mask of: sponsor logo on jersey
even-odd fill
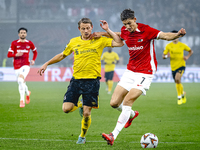
[[[133,46],[135,47],[128,47],[129,50],[142,50],[143,48],[143,46],[137,46],[139,47]]]
[[[80,55],[81,54],[92,52],[97,53],[96,49],[88,49],[86,50],[80,51]]]
[[[29,51],[25,49],[23,50],[17,50],[17,52],[29,53],[27,52]]]

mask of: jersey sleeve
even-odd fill
[[[8,50],[7,58],[8,56],[8,58],[12,57],[16,57],[15,56],[14,52],[15,46],[14,42],[12,42]]]
[[[32,41],[31,44],[31,49],[33,53],[33,59],[31,59],[35,61],[37,57],[37,49],[33,43]]]
[[[148,33],[148,38],[149,40],[153,39],[157,39],[158,37],[158,35],[161,31],[158,30],[149,26],[148,25],[146,30]]]
[[[101,36],[102,40],[102,46],[105,47],[112,47],[112,41],[113,39],[112,38],[102,37]]]
[[[167,44],[164,51],[163,52],[164,55],[167,55],[169,51],[169,44]]]
[[[190,51],[192,49],[188,46],[186,46],[188,45],[183,43],[184,47],[185,52],[186,51]]]
[[[117,53],[115,53],[115,60],[117,60],[118,62],[119,58],[119,57]]]
[[[72,42],[70,41],[66,46],[63,52],[63,54],[67,56],[71,54],[73,51],[71,44],[72,46]]]
[[[105,58],[105,53],[103,53],[101,60],[104,60]]]

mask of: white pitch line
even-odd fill
[[[0,140],[22,140],[27,141],[25,140],[30,141],[62,141],[60,142],[65,141],[69,141],[74,142],[77,140],[68,140],[54,139],[29,139],[15,138],[0,138]],[[162,143],[177,144],[196,144],[200,143],[200,142],[160,142],[158,143]],[[86,141],[89,142],[106,142],[102,140],[103,141]],[[138,143],[140,142],[133,141],[131,142],[128,143]],[[119,141],[114,141],[117,142],[121,142]],[[125,142],[124,140],[123,142]]]

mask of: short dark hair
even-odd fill
[[[178,31],[177,30],[173,30],[170,32],[174,33],[178,33]]]
[[[85,23],[90,23],[91,25],[92,26],[93,26],[92,21],[88,18],[83,18],[78,22],[78,26],[80,29],[80,24],[82,23],[87,24]]]
[[[18,29],[18,33],[20,33],[21,30],[25,30],[27,33],[28,31],[26,28],[22,27]]]
[[[129,8],[130,9],[127,9],[123,10],[123,11],[120,16],[122,22],[123,21],[129,19],[134,19],[135,18],[134,11]]]

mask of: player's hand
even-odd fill
[[[101,24],[100,22],[100,26],[102,27],[102,30],[103,28],[106,32],[109,28],[108,23],[104,20],[100,20]]]
[[[15,56],[18,57],[22,56],[23,54],[23,52],[17,52]]]
[[[45,63],[38,71],[37,73],[41,74],[40,75],[41,77],[42,75],[45,71],[47,67],[47,65]]]
[[[189,57],[187,56],[185,56],[183,57],[185,61],[189,59]]]
[[[89,38],[90,39],[96,39],[101,37],[102,36],[100,32],[95,32],[91,34]]]
[[[31,60],[30,64],[33,65],[35,64],[35,61],[33,60]]]
[[[183,37],[186,33],[185,29],[181,28],[178,32],[179,37]]]

